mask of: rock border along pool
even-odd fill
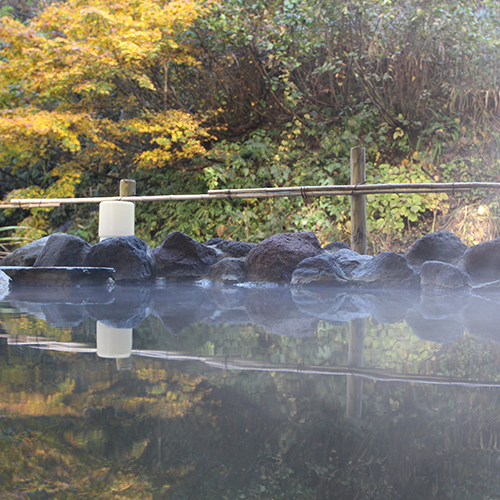
[[[111,279],[117,282],[149,282],[162,279],[167,282],[180,282],[206,280],[218,284],[253,283],[269,283],[288,284],[293,287],[314,286],[380,288],[389,289],[462,290],[472,287],[495,287],[500,278],[500,238],[473,246],[468,248],[457,236],[447,231],[431,233],[417,240],[406,254],[383,252],[375,256],[363,255],[353,251],[345,243],[335,242],[322,247],[314,232],[278,233],[257,244],[213,238],[202,244],[182,232],[174,231],[162,243],[153,249],[136,236],[124,236],[105,239],[93,246],[78,237],[64,233],[56,233],[31,243],[11,253],[0,261],[0,267],[5,273],[2,282],[17,285],[71,286],[83,284],[101,284]]]

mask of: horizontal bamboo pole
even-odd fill
[[[126,201],[137,202],[205,200],[222,199],[260,199],[284,197],[302,197],[337,196],[357,194],[391,194],[402,195],[411,194],[448,193],[452,194],[477,189],[493,189],[500,190],[500,183],[486,182],[459,182],[455,183],[410,183],[388,184],[371,184],[320,186],[285,187],[269,188],[237,189],[211,190],[204,194],[170,195],[140,196],[93,197],[83,198],[69,198],[13,199],[8,203],[0,204],[0,208],[38,208],[56,206],[63,204],[74,204],[97,203],[104,201]]]
[[[19,208],[29,209],[30,208],[41,208],[40,204],[36,203],[37,204],[30,203],[22,204],[22,207],[18,204],[14,204],[10,203],[12,204],[0,204],[0,209]],[[58,207],[62,204],[60,203],[44,203],[43,206],[45,208],[53,208]]]
[[[20,199],[12,199],[9,204],[0,205],[0,208],[41,208],[45,206],[65,204],[79,204],[100,203],[104,201],[128,201],[135,202],[158,201],[181,201],[209,199],[220,198],[216,196],[214,197],[207,194],[193,194],[191,195],[169,195],[147,196],[126,196],[104,197],[74,198],[64,198]],[[222,198],[227,198],[227,196],[223,196]]]
[[[465,191],[473,189],[500,189],[500,183],[490,182],[458,182],[454,183],[400,183],[378,184],[339,185],[327,186],[309,186],[287,187],[262,188],[210,190],[207,192],[211,195],[227,194],[233,197],[237,194],[284,193],[294,193],[299,196],[302,196],[304,192],[309,195],[328,193],[337,194],[352,194],[353,192],[361,194],[388,193],[393,193],[398,194],[398,191],[411,192],[420,192],[420,190],[425,190],[425,192],[442,192]]]

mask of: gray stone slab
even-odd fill
[[[114,277],[115,269],[102,267],[40,267],[36,268],[32,267],[2,267],[2,271],[12,279],[11,286],[25,285],[48,286],[67,286],[90,285],[103,285],[107,283],[109,279]]]

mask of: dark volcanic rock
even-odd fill
[[[282,283],[290,281],[294,270],[298,263],[307,258],[324,253],[314,233],[308,232],[301,233],[279,233],[268,238],[255,246],[248,255],[245,262],[249,281]]]
[[[214,247],[218,244],[225,241],[228,241],[221,238],[215,237],[213,237],[203,243],[205,245]]]
[[[325,253],[302,260],[297,266],[293,272],[291,283],[293,285],[324,284],[334,284],[341,285],[348,282],[348,276],[338,264],[334,256],[329,253]]]
[[[420,272],[420,280],[422,289],[430,289],[434,288],[445,289],[464,289],[470,287],[470,276],[451,264],[438,261],[426,261],[422,266]]]
[[[5,257],[0,262],[0,266],[15,266],[26,267],[33,266],[36,260],[43,250],[50,236],[48,236],[32,242],[16,250]]]
[[[49,237],[43,249],[33,265],[35,267],[75,267],[82,266],[85,256],[91,245],[79,237],[63,233],[55,233]]]
[[[360,254],[356,252],[349,249],[341,249],[333,254],[333,257],[338,265],[339,265],[348,276],[351,276],[352,272],[359,267],[374,258],[372,256]]]
[[[418,277],[412,269],[407,264],[405,257],[393,252],[383,252],[353,271],[351,282],[359,286],[378,287],[384,288],[387,287],[402,287],[406,288],[413,287],[418,287],[419,283]]]
[[[406,255],[407,262],[412,268],[417,269],[425,262],[430,260],[450,263],[454,263],[461,258],[467,249],[467,246],[455,235],[447,231],[442,231],[429,234],[417,240]]]
[[[150,248],[145,242],[134,236],[123,236],[119,237],[107,238],[89,249],[82,265],[92,267],[111,267],[115,269],[116,273],[114,277],[115,281],[124,280],[146,280],[152,278],[153,266],[153,261]]]
[[[227,283],[231,283],[244,282],[246,279],[246,273],[244,265],[244,260],[240,258],[234,258],[226,257],[215,264],[211,267],[208,273],[208,279],[216,282]]]
[[[463,257],[463,265],[465,270],[471,277],[474,283],[489,283],[500,279],[500,237],[491,241],[478,244],[469,248],[465,253]]]
[[[323,247],[323,250],[330,253],[335,253],[343,249],[349,249],[350,251],[350,248],[346,243],[342,242],[333,242],[328,244]]]
[[[168,235],[162,244],[153,250],[155,273],[156,277],[162,277],[182,279],[189,278],[198,278],[204,275],[209,269],[217,261],[218,253],[215,249],[200,243],[181,232],[177,231]]]
[[[237,258],[246,257],[252,248],[257,245],[254,243],[235,241],[226,240],[218,238],[212,238],[203,244],[207,246],[212,247],[216,249],[221,251],[226,257],[230,257]]]

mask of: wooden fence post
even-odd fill
[[[132,196],[136,195],[136,181],[131,179],[121,179],[119,185],[119,196],[123,197],[128,196]]]
[[[361,254],[366,254],[367,250],[366,231],[366,195],[360,194],[353,194],[351,197],[351,249]],[[366,182],[365,155],[365,148],[361,147],[353,147],[350,151],[350,161],[351,185],[357,185]]]
[[[365,330],[365,318],[355,318],[350,321],[349,328],[348,368],[359,368],[363,366]],[[362,414],[363,379],[352,374],[347,375],[346,396],[346,418],[360,418]]]

